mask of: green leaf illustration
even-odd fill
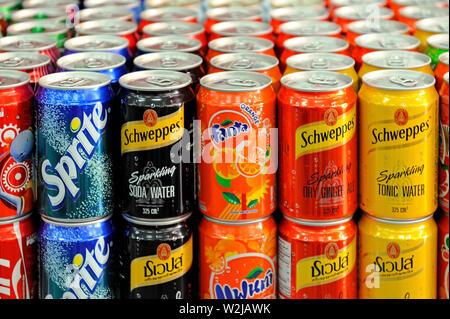
[[[253,208],[255,205],[256,207],[256,205],[258,201],[258,199],[255,199],[251,201],[250,202],[247,207],[249,208]]]
[[[222,192],[222,194],[225,200],[229,203],[235,205],[239,205],[241,203],[238,197],[232,193],[228,192]]]
[[[234,122],[228,119],[227,119],[225,120],[220,124],[223,126],[227,126],[233,123]]]
[[[254,268],[245,278],[247,279],[251,279],[249,280],[257,278],[260,274],[264,272],[263,268],[261,267],[256,267],[258,268]]]
[[[229,179],[225,179],[221,177],[221,176],[216,173],[216,179],[220,186],[227,188],[230,188],[231,186],[231,180]]]

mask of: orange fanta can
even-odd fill
[[[269,76],[255,72],[241,71],[227,71],[207,75],[201,79],[199,91],[197,97],[197,112],[201,125],[201,156],[198,166],[199,208],[205,215],[223,220],[240,220],[260,218],[270,215],[276,209],[276,135],[271,133],[276,126],[275,110],[276,96],[271,85],[272,81]]]
[[[236,222],[222,221],[205,216],[200,223],[199,228],[200,266],[200,299],[276,299],[276,291],[277,228],[274,219],[270,216],[260,219],[249,221],[250,220]]]

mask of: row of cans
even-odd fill
[[[127,219],[119,234],[115,229],[110,215],[99,220],[81,224],[62,224],[44,218],[37,234],[32,215],[26,215],[16,220],[0,223],[2,255],[0,259],[0,299],[20,298],[97,299],[125,298],[138,299],[187,299],[199,297],[203,299],[341,299],[398,299],[449,298],[448,282],[449,226],[448,214],[440,215],[438,226],[431,216],[405,223],[386,221],[363,214],[356,225],[352,217],[323,223],[304,222],[285,216],[278,228],[272,216],[250,221],[230,222],[204,217],[198,226],[199,254],[194,251],[193,229],[186,216],[150,225]],[[199,290],[195,291],[194,273],[196,262],[199,266]],[[39,278],[35,273],[39,267]]]

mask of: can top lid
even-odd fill
[[[215,8],[220,7],[235,6],[239,5],[240,6],[247,6],[245,7],[252,6],[260,6],[261,4],[261,0],[208,0],[208,7]]]
[[[94,89],[106,86],[111,83],[111,78],[107,75],[101,73],[93,72],[71,71],[66,72],[62,72],[49,74],[44,76],[39,79],[39,86],[45,88],[57,90],[83,90]]]
[[[404,6],[422,5],[427,4],[427,5],[432,4],[444,4],[445,2],[445,0],[393,0],[393,3],[399,6],[405,7]]]
[[[386,0],[331,0],[330,3],[332,6],[337,7],[342,7],[346,6],[364,4],[364,5],[373,4],[379,4],[377,5],[382,6],[386,5]]]
[[[30,75],[25,72],[18,71],[12,70],[1,70],[0,68],[0,90],[4,89],[8,89],[16,87],[19,87],[26,84],[30,82]]]
[[[138,0],[85,0],[83,5],[87,8],[97,7],[101,7],[109,5],[114,6],[123,6],[127,8],[136,8],[140,6],[140,1]]]
[[[341,90],[353,85],[353,80],[350,76],[340,73],[328,71],[306,71],[304,72],[297,72],[286,75],[281,78],[281,84],[284,86],[297,91],[306,92],[331,92]]]
[[[241,220],[225,220],[211,217],[204,214],[203,213],[203,218],[211,222],[224,225],[233,226],[241,226],[254,224],[263,222],[267,220],[273,216],[271,215],[255,219]]]
[[[404,34],[409,31],[409,27],[407,24],[394,20],[380,20],[375,23],[365,20],[359,20],[349,23],[347,26],[348,31],[357,34],[382,33]]]
[[[270,0],[270,4],[272,8],[280,8],[298,6],[304,6],[319,5],[323,6],[324,4],[323,0]]]
[[[383,7],[379,7],[378,5],[370,6],[372,5],[354,5],[350,6],[346,6],[337,8],[334,12],[335,17],[351,20],[364,20],[376,14],[379,19],[389,19],[393,17],[395,13],[391,9]]]
[[[9,36],[0,38],[0,51],[38,51],[45,50],[56,47],[58,41],[46,35],[34,34],[22,34],[24,35],[13,36]]]
[[[289,39],[284,42],[284,48],[296,52],[308,53],[321,52],[339,52],[348,49],[349,45],[348,42],[340,38],[331,37],[323,36],[307,36],[303,37],[297,37]]]
[[[177,51],[182,52],[196,52],[201,48],[202,44],[199,40],[182,36],[160,36],[154,37],[145,38],[137,42],[137,47],[139,51],[146,52]]]
[[[369,86],[379,89],[393,91],[412,91],[425,89],[434,85],[435,83],[435,78],[428,74],[422,72],[407,70],[401,70],[396,69],[392,70],[382,70],[370,72],[364,75],[362,78],[363,83]]]
[[[28,218],[32,215],[32,212],[29,212],[29,213],[22,215],[18,216],[20,217],[16,217],[10,218],[0,219],[0,226],[3,225],[8,225],[8,224],[20,222]]]
[[[4,69],[23,70],[29,70],[44,66],[49,64],[51,60],[49,56],[33,52],[21,51],[23,52],[10,52],[0,53],[0,68]]]
[[[352,220],[353,219],[353,215],[349,216],[345,218],[332,220],[322,220],[318,221],[312,220],[306,220],[294,218],[288,216],[283,214],[283,217],[288,220],[297,224],[308,226],[318,227],[329,226],[339,225],[347,222]]]
[[[201,24],[197,23],[188,22],[182,21],[173,21],[169,22],[159,22],[146,25],[143,29],[143,33],[147,35],[157,36],[172,35],[193,35],[200,34],[204,32],[204,28]]]
[[[430,57],[424,54],[418,52],[399,50],[392,50],[390,51],[376,51],[365,54],[362,59],[365,64],[384,69],[410,69],[419,68],[428,65],[432,62]]]
[[[286,64],[291,67],[297,70],[310,71],[337,71],[346,70],[350,68],[354,67],[355,63],[354,59],[348,56],[334,53],[329,53],[326,52],[322,53],[308,53],[298,54],[290,57],[286,60]]]
[[[241,52],[239,53],[229,53],[220,55],[213,57],[210,61],[211,66],[221,70],[230,71],[262,71],[271,69],[278,66],[279,60],[272,56],[263,54],[248,52]]]
[[[139,56],[134,59],[134,65],[142,69],[155,70],[170,70],[179,71],[190,70],[200,66],[204,60],[200,56],[191,53],[175,51],[163,51],[161,52],[157,52],[145,54]]]
[[[251,8],[239,6],[234,6],[230,7],[222,7],[210,9],[206,11],[207,18],[212,19],[218,21],[226,21],[247,20],[252,20],[262,18],[263,14],[262,10],[258,8]]]
[[[178,7],[164,7],[162,8],[154,8],[145,10],[140,13],[140,17],[142,20],[163,22],[172,21],[191,20],[197,18],[197,12],[191,9]]]
[[[382,223],[403,225],[416,224],[421,223],[430,219],[433,217],[433,214],[427,216],[422,218],[416,219],[409,219],[403,220],[395,219],[385,219],[376,217],[369,214],[365,212],[363,212],[363,216],[364,216]]]
[[[197,7],[201,5],[201,0],[146,0],[145,3],[145,7],[148,8],[170,7],[175,7],[173,6],[180,7]]]
[[[35,33],[43,33],[48,35],[53,34],[60,34],[68,32],[68,28],[65,23],[53,20],[36,20],[30,21],[22,22],[10,25],[7,29],[7,33],[12,35],[21,34],[26,33],[24,34]]]
[[[313,19],[314,20],[318,20],[327,19],[329,15],[329,11],[323,6],[317,6],[313,5],[311,6],[303,6],[289,7],[279,8],[275,9],[270,12],[271,19],[275,19],[281,21],[292,21],[309,20]]]
[[[79,0],[24,0],[22,3],[22,7],[25,8],[47,7],[51,6],[53,7],[57,6],[60,7],[64,7],[71,4],[77,5],[79,4]]]
[[[250,36],[263,35],[267,34],[272,33],[273,29],[271,25],[267,23],[263,22],[255,21],[228,21],[226,22],[221,22],[213,25],[211,29],[213,33],[224,36]]]
[[[32,8],[13,11],[11,15],[11,20],[15,22],[20,22],[38,20],[45,19],[61,21],[65,21],[67,17],[66,11],[61,7],[41,7],[37,8]]]
[[[200,85],[209,90],[223,92],[249,92],[264,89],[272,84],[272,80],[269,76],[255,72],[243,71],[227,71],[225,72],[212,73],[201,78]]]
[[[51,219],[43,215],[41,215],[41,219],[46,223],[51,224],[62,227],[80,227],[104,222],[111,219],[112,215],[113,214],[107,214],[109,215],[102,216],[99,218],[92,219],[86,220],[69,220],[71,219],[63,220],[57,220]]]
[[[5,7],[12,7],[18,4],[21,0],[0,0],[0,5]]]
[[[446,83],[449,84],[449,72],[445,73],[443,78]]]
[[[449,52],[447,52],[449,51],[445,52],[439,55],[439,62],[443,63],[443,64],[448,66],[449,64]]]
[[[107,51],[120,50],[128,47],[129,43],[127,39],[117,36],[113,35],[90,35],[86,36],[81,36],[72,38],[65,41],[64,46],[66,50],[77,51]]]
[[[263,52],[271,49],[274,47],[274,43],[269,40],[261,38],[240,36],[234,37],[228,37],[220,38],[210,41],[208,44],[209,49],[219,52],[229,53],[240,52]]]
[[[79,16],[81,21],[92,21],[104,19],[115,19],[128,20],[132,20],[134,16],[132,11],[124,10],[120,7],[116,6],[106,6],[102,7],[87,8],[79,11]]]
[[[448,50],[449,50],[449,34],[447,33],[443,33],[439,34],[433,35],[427,38],[427,42],[430,47],[439,49]]]
[[[375,34],[364,34],[356,37],[355,42],[357,46],[370,49],[377,50],[404,50],[417,48],[420,44],[420,40],[415,37],[408,35],[401,34],[381,33],[377,33]]]
[[[416,29],[425,31],[433,33],[448,33],[449,31],[449,21],[448,17],[442,16],[440,17],[436,17],[423,19],[416,22],[415,27],[416,25]]]
[[[280,32],[286,34],[296,36],[316,36],[333,35],[340,34],[342,30],[340,26],[335,23],[327,21],[319,21],[303,20],[301,21],[294,21],[283,23],[280,27]]]
[[[401,16],[412,19],[417,20],[434,17],[437,17],[448,16],[449,14],[448,10],[432,5],[422,5],[418,6],[409,6],[401,8],[399,11],[400,16]]]
[[[119,80],[120,85],[125,88],[132,90],[145,91],[167,91],[179,89],[186,87],[191,84],[192,80],[188,74],[176,71],[164,70],[147,70],[143,71],[132,72],[122,76]]]
[[[82,34],[89,35],[103,34],[120,35],[129,34],[135,32],[137,29],[137,24],[133,22],[120,20],[116,19],[101,19],[103,20],[88,21],[80,23],[75,26],[75,29],[78,35]]]
[[[60,69],[72,71],[102,71],[117,68],[124,65],[126,62],[126,58],[118,54],[106,52],[100,52],[85,52],[70,54],[62,57],[57,60],[57,65]]]
[[[190,213],[176,217],[170,218],[156,219],[148,219],[138,218],[131,216],[127,214],[122,214],[123,218],[130,223],[145,226],[166,226],[176,224],[184,221],[188,219],[191,215],[191,213]]]

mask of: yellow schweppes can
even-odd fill
[[[395,69],[370,72],[362,77],[363,84],[359,92],[360,130],[359,140],[360,150],[360,207],[367,213],[379,218],[409,220],[420,218],[432,214],[437,208],[438,117],[438,106],[439,98],[434,86],[435,80],[433,76],[421,72]]]
[[[412,221],[397,221],[378,219],[364,213],[358,223],[359,233],[359,299],[435,299],[437,294],[437,226],[431,215],[424,218]]]

